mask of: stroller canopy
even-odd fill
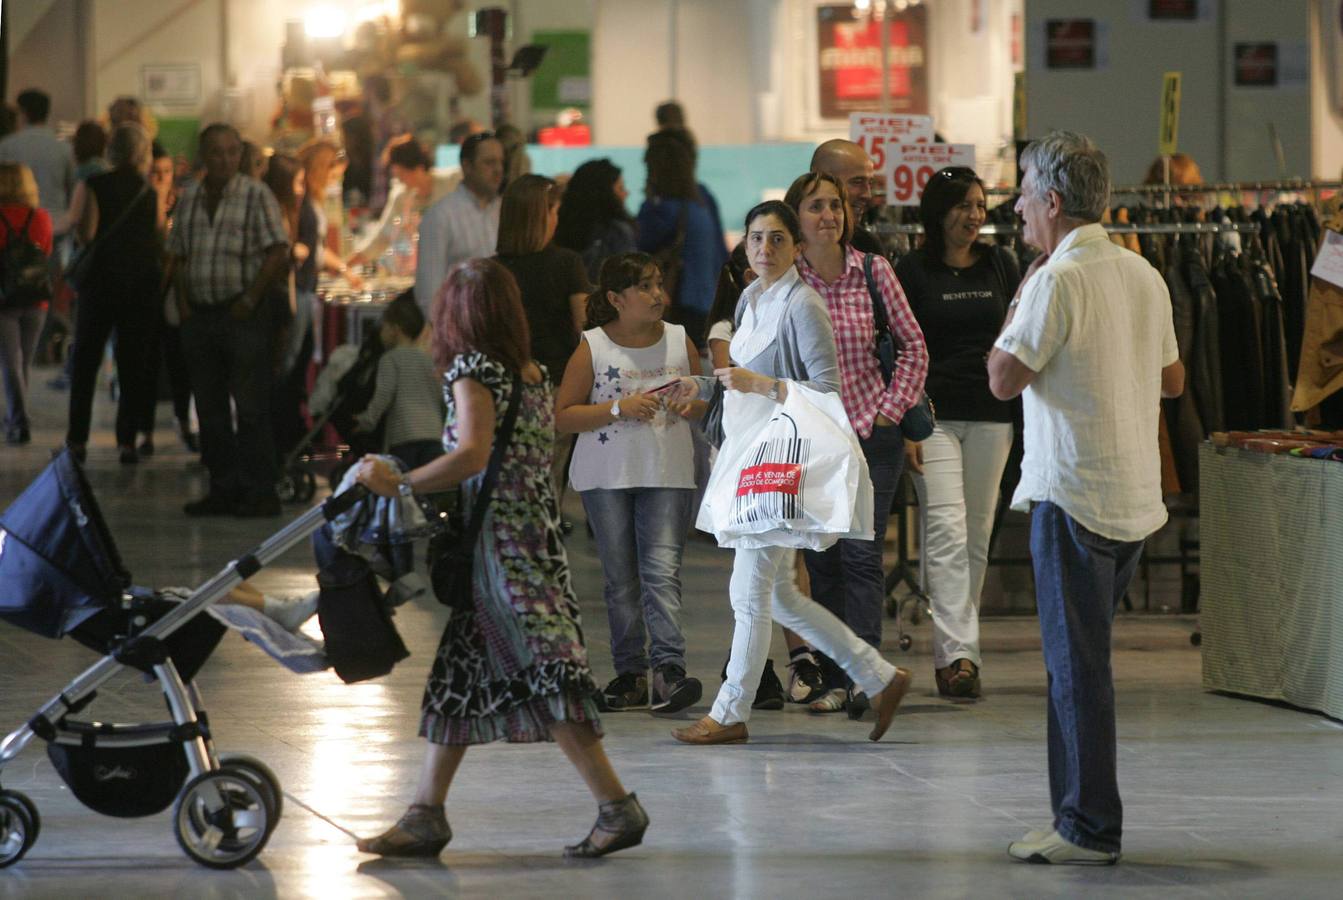
[[[27,489],[0,516],[0,619],[47,637],[59,638],[104,608],[115,605],[131,583],[87,481],[67,449],[62,449]]]

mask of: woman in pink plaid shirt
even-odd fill
[[[900,419],[921,397],[928,365],[924,337],[888,261],[877,254],[865,255],[852,247],[853,221],[844,185],[829,174],[812,172],[795,179],[784,199],[799,215],[803,239],[802,256],[796,265],[803,280],[823,298],[833,324],[838,351],[841,399],[867,459],[874,490],[874,538],[870,540],[841,540],[824,552],[804,552],[813,596],[873,647],[880,647],[885,588],[882,554],[887,520],[904,463],[904,439],[899,427]],[[820,658],[828,690],[809,705],[813,712],[835,712],[847,707],[852,718],[860,717],[869,704],[861,693],[854,694],[846,676],[830,659]],[[875,352],[876,334],[874,302],[882,302],[897,350],[891,379],[887,383]]]

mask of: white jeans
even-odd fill
[[[709,715],[723,725],[747,721],[771,643],[771,614],[785,628],[792,630],[843,668],[858,688],[871,696],[885,688],[895,676],[896,669],[824,607],[802,594],[797,586],[794,573],[795,549],[777,547],[761,549],[736,549],[730,585],[730,598],[735,620],[731,655],[725,679]]]
[[[986,571],[988,544],[998,501],[1000,481],[1012,445],[1013,425],[1008,423],[939,420],[932,435],[923,442],[923,475],[913,475],[919,502],[926,517],[926,545],[921,549],[926,561],[934,634],[934,664],[940,669],[963,657],[980,666],[978,609]]]

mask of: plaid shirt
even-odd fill
[[[834,327],[841,379],[841,398],[852,425],[860,437],[870,437],[876,416],[881,413],[896,423],[920,399],[928,367],[928,356],[924,337],[892,268],[884,257],[874,254],[872,267],[874,282],[885,301],[887,317],[897,350],[893,375],[889,386],[884,383],[875,348],[875,327],[871,300],[863,270],[863,254],[850,246],[845,249],[845,271],[833,284],[826,284],[804,258],[798,261],[798,269],[804,281],[823,298]]]
[[[288,239],[278,203],[269,189],[259,181],[238,174],[226,185],[212,222],[206,208],[204,183],[198,181],[185,190],[175,210],[173,227],[169,241],[169,252],[182,260],[190,304],[198,306],[217,306],[229,303],[254,283],[268,250],[277,245],[287,245]]]

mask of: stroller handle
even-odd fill
[[[322,503],[322,510],[324,518],[329,521],[339,516],[369,496],[370,492],[368,488],[361,484],[355,484],[340,494],[332,496]]]

